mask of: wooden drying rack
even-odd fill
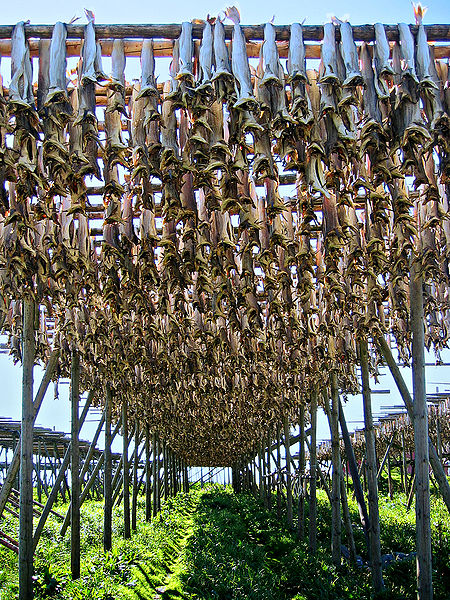
[[[111,56],[113,39],[125,39],[125,52],[126,56],[140,56],[143,39],[154,39],[154,57],[172,57],[173,41],[181,35],[181,24],[112,24],[110,25],[95,25],[96,37],[101,44],[103,56]],[[241,28],[247,40],[247,53],[250,58],[259,57],[260,45],[264,38],[264,25],[242,25]],[[39,40],[52,38],[53,25],[25,25],[25,32],[30,44],[31,56],[39,56]],[[67,25],[67,56],[79,56],[85,27],[81,25]],[[450,25],[444,24],[424,25],[429,42],[445,43],[450,41]],[[275,27],[280,58],[287,58],[290,30],[290,25],[280,25]],[[0,25],[0,56],[10,56],[13,25]],[[374,25],[352,26],[354,42],[371,42],[375,39]],[[323,25],[303,25],[303,38],[305,42],[321,42],[323,35]],[[305,43],[306,58],[320,58],[320,44]],[[398,25],[384,25],[388,41],[398,41]],[[435,49],[436,60],[450,57],[450,46],[438,45]],[[197,43],[201,40],[204,25],[195,23],[192,27],[192,36]],[[225,36],[228,41],[232,39],[233,26],[225,25]],[[416,35],[418,27],[410,24],[411,34]],[[340,41],[340,29],[336,26],[336,39]]]

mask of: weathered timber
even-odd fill
[[[317,459],[317,390],[315,387],[311,393],[310,411],[311,433],[311,440],[309,446],[310,480],[309,507],[309,534],[308,545],[310,553],[315,554],[317,547]],[[308,443],[306,436],[304,441]]]
[[[335,565],[339,566],[341,562],[341,529],[340,500],[340,470],[339,466],[341,461],[339,447],[339,421],[338,417],[339,411],[339,397],[336,372],[332,372],[330,377],[331,393],[330,426],[332,449],[332,531],[331,540],[332,560]]]
[[[368,529],[369,527],[369,518],[361,483],[355,456],[351,442],[345,417],[341,402],[339,398],[339,419],[348,463],[353,483],[355,497],[358,505],[361,523],[363,527],[367,545],[370,554]]]
[[[95,24],[96,39],[122,39],[127,38],[134,39],[138,38],[151,39],[178,39],[181,33],[181,24]],[[445,24],[432,24],[424,26],[428,41],[445,41],[450,40],[450,26]],[[25,24],[25,31],[27,38],[40,38],[47,39],[51,38],[54,25],[36,24]],[[352,26],[353,40],[358,41],[373,41],[375,37],[375,30],[373,24],[365,24]],[[323,37],[323,25],[303,25],[303,40],[308,41],[321,41]],[[247,40],[264,40],[264,25],[240,25]],[[84,39],[85,25],[67,24],[67,38]],[[290,40],[290,25],[278,25],[274,27],[278,40]],[[385,24],[387,40],[392,41],[399,41],[398,25]],[[0,39],[10,39],[14,25],[1,25],[0,30]],[[194,39],[202,39],[204,24],[192,24],[192,35]],[[232,40],[233,25],[225,25],[225,39]],[[412,24],[410,28],[413,35],[417,34],[418,27]],[[336,40],[340,41],[340,30],[337,26],[335,30]]]
[[[71,444],[69,444],[60,466],[60,468],[40,518],[33,535],[33,549],[35,550],[39,541],[43,529],[48,516],[52,512],[52,507],[57,497],[58,492],[61,485],[64,480],[66,471],[69,465],[71,457]],[[91,390],[87,397],[85,405],[79,420],[79,433],[83,425],[93,398],[93,393]]]
[[[430,499],[428,411],[427,410],[424,349],[425,345],[424,336],[423,279],[420,271],[422,267],[413,259],[411,268],[410,289],[410,307],[412,342],[412,365],[414,406],[413,417],[415,454],[416,526],[416,542],[417,582],[418,600],[432,600],[433,595],[432,572]]]
[[[380,593],[384,587],[381,564],[380,526],[379,519],[378,496],[377,469],[376,456],[375,437],[371,405],[371,398],[369,374],[368,359],[368,346],[367,339],[361,339],[359,343],[359,350],[361,369],[363,404],[365,429],[364,430],[366,446],[366,451],[365,455],[366,461],[368,494],[369,512],[369,532],[370,550],[371,572],[374,589],[376,593]]]
[[[150,460],[151,452],[151,441],[150,432],[148,424],[146,424],[145,435],[145,476],[146,480],[145,489],[145,497],[146,501],[145,506],[146,521],[151,521],[152,513],[152,465]]]
[[[383,336],[379,336],[376,341],[382,355],[391,372],[398,389],[405,405],[411,422],[414,422],[414,403],[407,386],[399,369],[388,344]],[[441,494],[449,513],[450,513],[450,486],[437,452],[432,442],[431,438],[428,438],[429,450],[429,460]]]
[[[112,458],[111,447],[112,439],[111,435],[112,405],[112,392],[108,384],[105,391],[105,430],[104,439],[105,441],[104,456],[103,485],[104,489],[104,510],[103,547],[105,551],[111,550],[112,546]]]
[[[283,424],[284,428],[285,451],[286,473],[286,486],[287,508],[287,516],[288,524],[291,528],[293,525],[293,505],[292,492],[291,469],[291,465],[290,446],[289,442],[290,434],[289,419],[285,415]]]
[[[80,359],[78,351],[72,349],[71,374],[70,390],[71,412],[71,573],[74,580],[80,578],[80,504],[79,500],[80,494],[80,462],[79,439],[79,424],[80,372]]]
[[[33,458],[33,433],[34,421],[33,398],[33,371],[35,355],[35,301],[29,297],[23,299],[22,366],[22,416],[20,446],[20,477],[19,544],[19,600],[29,600],[33,598],[33,547],[32,543],[33,531],[33,484],[32,480]]]
[[[49,384],[54,373],[59,357],[59,348],[52,352],[49,359],[37,393],[34,400],[32,409],[33,413],[32,422],[33,420],[33,426],[41,406]],[[8,468],[7,473],[0,490],[0,516],[1,516],[8,497],[14,484],[20,465],[20,459],[21,437],[15,449],[13,456]]]

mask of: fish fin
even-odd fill
[[[226,17],[227,17],[237,26],[240,22],[240,14],[238,9],[234,6],[230,7],[227,7],[225,13]]]

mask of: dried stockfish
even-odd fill
[[[238,9],[234,6],[227,9],[226,16],[234,23],[233,32],[232,59],[232,70],[235,78],[235,82],[237,97],[234,107],[243,110],[255,110],[257,107],[257,103],[253,93],[249,66],[246,48],[246,43],[244,35],[240,26],[240,17]]]

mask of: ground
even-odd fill
[[[315,557],[309,554],[306,541],[299,540],[296,532],[288,529],[284,514],[278,517],[275,510],[267,511],[258,499],[246,494],[237,495],[222,486],[214,486],[203,489],[195,488],[188,494],[180,494],[164,503],[161,513],[150,523],[145,523],[143,498],[139,502],[138,527],[131,540],[123,540],[122,507],[115,509],[113,528],[114,546],[112,551],[104,554],[102,548],[102,502],[89,501],[82,506],[82,572],[80,581],[72,582],[70,575],[70,535],[60,539],[58,519],[52,517],[37,549],[35,587],[37,598],[109,600],[122,598],[127,599],[171,600],[180,599],[263,600],[362,599],[371,597],[370,572],[367,567],[352,567],[345,562],[339,571],[332,565],[329,546],[330,536],[330,507],[325,495],[319,490],[318,534],[319,546]],[[400,494],[392,502],[384,496],[380,498],[383,553],[395,558],[398,552],[406,554],[413,552],[415,543],[414,510],[406,511],[406,498]],[[450,523],[443,503],[433,496],[432,503],[435,600],[447,600],[450,587]],[[384,571],[387,590],[385,597],[394,600],[415,599],[415,560],[411,557],[403,561],[395,560]],[[5,548],[0,548],[0,600],[11,600],[17,597],[17,556]],[[350,500],[358,552],[365,561],[363,534],[358,526],[357,506]],[[1,526],[4,531],[14,532],[15,522],[11,516]],[[64,512],[65,507],[60,505],[57,510]]]

